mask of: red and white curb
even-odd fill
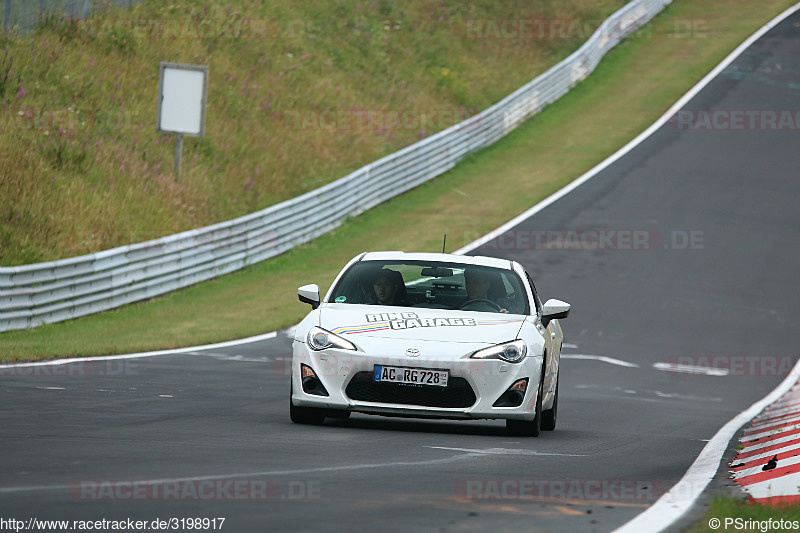
[[[769,505],[780,504],[800,504],[800,384],[798,384],[755,418],[739,440],[743,447],[731,463],[732,477],[748,494],[755,501]]]

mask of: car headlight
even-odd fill
[[[527,352],[526,344],[521,340],[512,341],[500,344],[476,351],[469,357],[480,359],[498,359],[512,363],[518,363],[523,360]]]
[[[307,340],[308,344],[313,350],[318,351],[333,347],[342,349],[355,351],[356,347],[350,342],[324,329],[315,326],[311,328],[307,335]]]

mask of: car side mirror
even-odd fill
[[[550,321],[556,319],[563,319],[568,317],[571,307],[568,303],[555,299],[550,299],[544,304],[543,309],[541,323],[546,328]]]
[[[320,306],[320,289],[318,285],[314,284],[310,284],[298,288],[298,297],[301,302],[310,304],[313,310]]]

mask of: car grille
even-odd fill
[[[372,372],[364,371],[358,373],[352,378],[345,391],[352,400],[372,402],[447,408],[464,408],[469,407],[475,403],[476,397],[472,388],[466,379],[458,377],[450,377],[447,387],[423,386],[393,383],[375,382]]]

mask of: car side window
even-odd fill
[[[533,282],[531,277],[526,270],[525,274],[528,281],[530,285],[534,298],[537,313],[540,317],[542,313],[542,305],[534,283]]]

